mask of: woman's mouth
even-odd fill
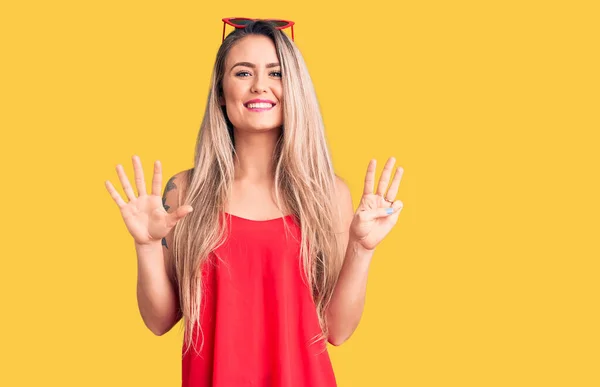
[[[267,111],[273,108],[275,105],[274,103],[266,102],[252,102],[250,103],[245,104],[246,108],[251,111],[258,112]]]

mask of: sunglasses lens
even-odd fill
[[[287,21],[279,20],[268,20],[277,27],[283,27],[289,24]]]
[[[245,26],[251,23],[252,21],[253,20],[243,19],[230,19],[229,21],[234,24],[241,25]]]

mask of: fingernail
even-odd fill
[[[394,209],[391,207],[387,208],[386,207],[386,211],[388,215],[393,213]]]

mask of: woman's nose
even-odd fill
[[[251,91],[254,92],[260,93],[265,92],[267,88],[264,81],[263,82],[263,77],[259,76],[256,76],[252,85]]]

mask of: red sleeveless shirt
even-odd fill
[[[199,350],[203,334],[204,344],[199,354],[191,347],[185,354],[182,348],[182,387],[330,387],[337,386],[325,340],[315,341],[321,332],[314,303],[300,262],[300,228],[294,215],[263,221],[250,220],[226,213],[225,218],[229,223],[229,231],[225,243],[213,252],[202,269],[203,289],[201,312],[201,332],[196,328],[191,335]],[[287,233],[284,224],[289,226]]]

